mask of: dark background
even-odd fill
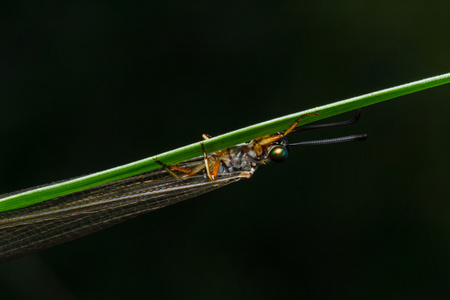
[[[218,1],[99,1],[87,2],[13,1],[0,7],[0,194],[6,192],[98,171],[144,158],[200,140],[202,133],[219,134],[287,114],[450,71],[449,1],[419,1],[259,1],[222,3]],[[364,109],[361,121],[354,127],[297,134],[293,141],[368,132],[367,142],[294,149],[286,163],[262,166],[254,178],[140,217],[88,237],[0,265],[0,294],[7,299],[87,298],[274,299],[284,298],[435,299],[450,293],[449,142],[450,85],[387,101]],[[331,120],[350,119],[350,113]]]

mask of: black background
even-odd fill
[[[96,1],[89,2],[11,1],[0,8],[0,193],[107,169],[198,141],[204,132],[216,135],[275,117],[450,71],[449,1],[240,1],[223,3],[218,1]],[[449,146],[450,86],[443,86],[365,108],[360,122],[352,127],[299,134],[291,140],[313,139],[367,132],[370,138],[365,142],[293,149],[286,163],[263,166],[251,179],[146,215],[85,238],[0,265],[0,294],[8,299],[97,298],[266,299],[297,298],[436,299],[450,293]],[[350,119],[350,113],[331,120]]]

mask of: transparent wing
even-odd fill
[[[136,216],[213,190],[237,181],[242,178],[239,172],[222,174],[212,183],[202,172],[182,181],[175,178],[162,169],[159,169],[92,188],[46,201],[27,207],[11,211],[0,213],[0,262],[24,255],[60,244],[108,227]],[[199,163],[202,159],[195,159],[179,165],[184,168],[191,168]]]

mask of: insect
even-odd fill
[[[296,127],[301,118],[315,114],[304,115],[284,131],[259,138],[243,144],[215,152],[209,155],[204,151],[202,156],[174,165],[167,165],[156,160],[163,168],[108,183],[25,207],[0,213],[0,262],[21,256],[78,238],[121,222],[131,218],[219,188],[244,178],[250,178],[260,165],[269,161],[281,162],[287,159],[289,148],[294,146],[328,144],[366,139],[366,135],[356,135],[325,140],[289,143],[286,136],[291,133],[306,130],[351,125],[360,118],[360,109],[355,116],[352,120],[337,123]],[[0,196],[1,198],[15,194],[15,193]],[[204,136],[205,140],[209,138],[208,134]]]

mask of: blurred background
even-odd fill
[[[207,1],[93,1],[89,2],[11,1],[0,5],[0,194],[114,167],[198,141],[203,133],[215,135],[280,116],[450,71],[449,1],[401,1],[249,1],[215,2]],[[368,133],[367,142],[293,149],[286,163],[263,166],[252,178],[129,221],[93,235],[0,265],[0,292],[5,299],[97,299],[148,298],[211,299],[339,298],[392,299],[435,299],[450,294],[450,271],[449,130],[450,86],[442,86],[365,108],[361,120],[353,127],[301,133],[290,138],[295,141]],[[351,112],[328,121],[351,119]]]

